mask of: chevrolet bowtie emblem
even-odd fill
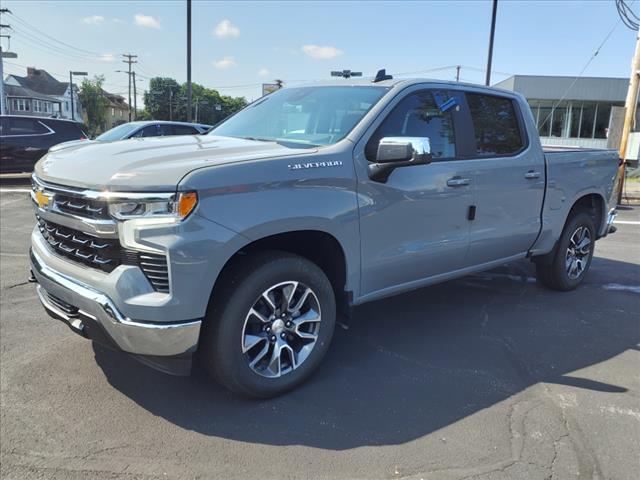
[[[40,190],[37,190],[35,194],[36,201],[39,207],[39,208],[44,209],[48,205],[50,201],[50,197],[44,193]]]

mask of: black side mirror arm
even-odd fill
[[[386,183],[391,173],[397,168],[407,167],[417,165],[425,165],[431,163],[432,159],[431,154],[422,154],[413,159],[404,161],[377,163],[369,163],[368,168],[368,175],[371,180],[381,183]]]

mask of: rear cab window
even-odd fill
[[[523,138],[519,113],[512,99],[505,97],[467,92],[466,97],[473,126],[475,139],[475,156],[480,157],[505,156],[515,155],[525,148],[527,142]]]

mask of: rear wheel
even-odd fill
[[[549,288],[562,291],[567,291],[576,288],[583,280],[590,266],[594,252],[595,240],[595,229],[592,217],[586,211],[577,211],[568,221],[563,231],[551,264],[545,264],[541,262],[536,264],[537,277],[538,281]]]
[[[207,318],[202,340],[202,357],[204,365],[219,382],[229,389],[242,395],[263,398],[277,395],[300,384],[318,367],[328,348],[334,330],[336,311],[333,289],[325,274],[318,266],[302,257],[283,252],[264,252],[249,256],[231,268],[222,280],[222,288],[217,290]]]

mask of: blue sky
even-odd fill
[[[254,98],[260,95],[260,84],[278,78],[290,85],[328,77],[331,70],[347,68],[370,75],[383,66],[391,73],[424,72],[410,76],[454,79],[456,65],[462,65],[461,79],[483,84],[491,10],[491,1],[477,0],[468,1],[322,2],[218,2],[193,0],[193,81],[218,89],[224,94]],[[2,15],[2,23],[14,26],[11,48],[20,58],[5,61],[5,73],[24,74],[27,65],[46,69],[61,78],[71,69],[105,75],[107,91],[126,93],[127,75],[114,71],[126,69],[121,53],[138,54],[139,93],[146,89],[148,76],[163,75],[186,81],[186,10],[184,1],[27,1],[4,0],[1,4],[18,16]],[[532,1],[500,0],[498,11],[492,81],[498,81],[510,74],[577,75],[618,20],[613,0],[561,1]],[[628,77],[635,42],[635,34],[620,23],[584,75]],[[70,46],[57,43],[45,34]],[[634,10],[640,11],[640,1]]]

